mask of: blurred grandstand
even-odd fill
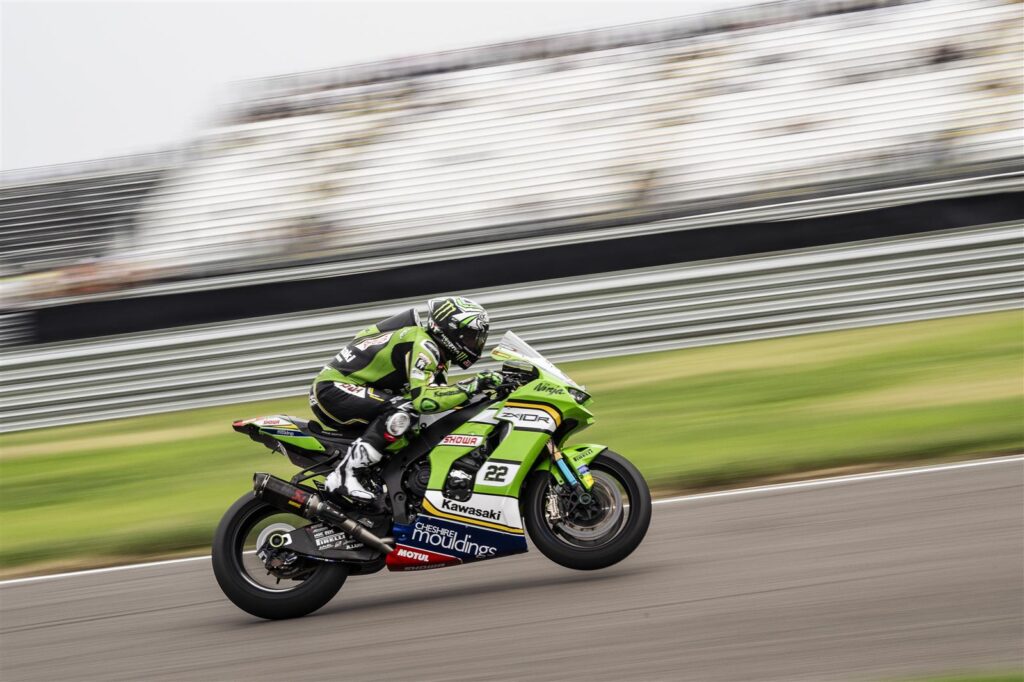
[[[548,235],[751,206],[1019,170],[1022,158],[1022,28],[1019,2],[985,0],[778,2],[673,21],[606,29],[245,83],[220,123],[175,153],[3,174],[0,194],[4,317],[8,342],[18,342],[18,311],[86,298],[131,296],[160,281],[204,288],[211,277],[343,260],[371,261],[379,256]]]

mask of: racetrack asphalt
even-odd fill
[[[431,571],[352,577],[332,603],[314,615],[292,621],[264,622],[239,611],[220,594],[207,560],[0,586],[0,679],[5,680],[413,680],[881,680],[943,673],[1024,670],[1024,465],[1019,458],[977,467],[921,471],[915,475],[861,479],[835,485],[765,488],[738,495],[698,497],[656,506],[649,536],[633,556],[613,568],[587,573],[560,568],[536,552],[479,564]]]

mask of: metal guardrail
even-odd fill
[[[901,238],[576,278],[465,292],[489,306],[496,336],[511,328],[556,361],[628,354],[1014,308],[1024,305],[1024,221]],[[318,369],[358,330],[404,307],[424,303],[416,299],[44,346],[3,353],[0,389],[0,432],[303,394]]]

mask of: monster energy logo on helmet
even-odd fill
[[[489,319],[487,313],[482,306],[467,298],[457,296],[433,299],[428,302],[430,311],[427,328],[433,338],[449,358],[464,368],[470,367],[480,356],[486,341],[489,328]]]

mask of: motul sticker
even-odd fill
[[[389,569],[393,571],[408,570],[420,570],[430,568],[437,568],[462,563],[460,559],[453,556],[416,547],[412,547],[399,544],[395,550],[386,556],[386,563]]]
[[[469,447],[476,447],[480,445],[484,442],[484,437],[477,435],[469,435],[452,434],[445,436],[441,441],[439,445]]]

